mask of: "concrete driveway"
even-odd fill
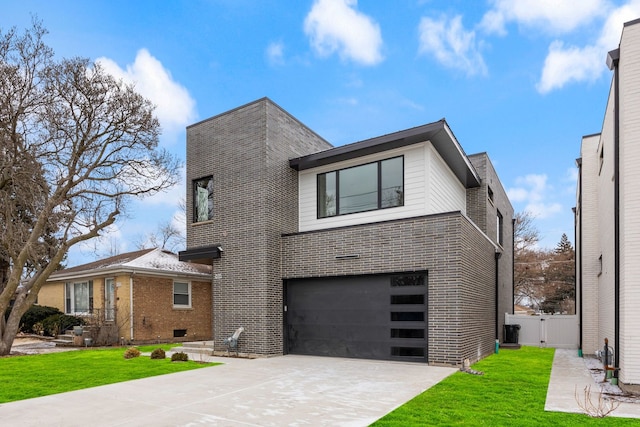
[[[258,426],[366,426],[456,371],[454,368],[432,367],[423,364],[288,355],[279,357],[258,359],[206,358],[225,365],[115,384],[0,405],[0,418],[2,426]]]

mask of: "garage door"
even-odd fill
[[[285,334],[286,346],[289,353],[296,354],[395,360],[427,361],[427,274],[405,274],[287,280],[285,284],[285,305],[286,315]]]

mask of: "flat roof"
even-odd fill
[[[300,171],[382,152],[426,141],[430,141],[436,150],[445,161],[462,184],[467,188],[478,187],[482,181],[449,127],[445,119],[439,121],[373,138],[349,144],[289,160],[290,168]]]

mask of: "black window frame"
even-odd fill
[[[192,180],[192,197],[193,219],[193,223],[200,223],[213,220],[214,215],[213,192],[213,175],[210,175],[199,178]],[[211,188],[208,195],[208,199],[210,202],[210,206],[208,206],[208,215],[206,220],[198,220],[197,197],[197,189],[199,188],[198,183],[207,181],[207,188],[210,182]]]
[[[317,174],[316,179],[316,213],[317,219],[321,219],[372,211],[400,207],[404,206],[405,196],[404,155],[400,155],[379,160],[361,164],[349,167],[325,172]],[[340,213],[340,172],[351,169],[370,165],[377,164],[377,207],[344,213]],[[382,183],[383,179],[382,174],[382,162],[401,158],[401,200],[399,204],[391,206],[383,206]],[[320,193],[321,183],[321,178],[329,174],[335,174],[335,187],[334,191],[335,197],[335,214],[331,215],[321,215],[321,202],[322,198]]]

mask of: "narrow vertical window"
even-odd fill
[[[502,246],[503,244],[503,217],[500,212],[501,211],[497,211],[496,227],[496,238],[498,243]]]
[[[211,176],[193,181],[193,202],[194,222],[201,222],[213,219],[213,179]]]
[[[404,204],[403,179],[403,157],[397,157],[380,162],[380,180],[381,178],[380,193],[381,197],[380,206],[382,208],[401,206]]]
[[[336,172],[331,172],[318,175],[318,217],[322,218],[336,215],[337,204],[336,195]]]

